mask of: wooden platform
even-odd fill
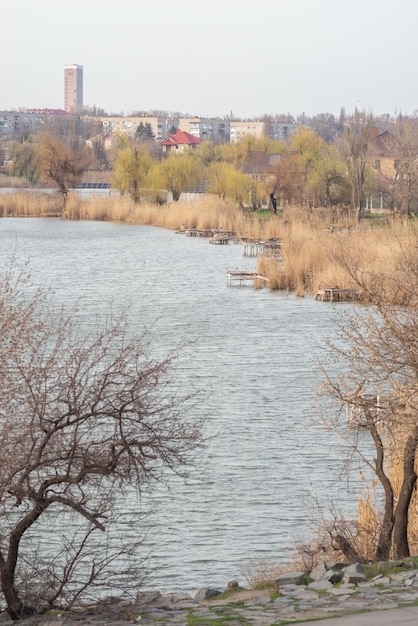
[[[254,257],[259,256],[263,256],[275,258],[282,258],[282,245],[280,241],[274,240],[265,241],[259,240],[250,240],[246,239],[241,241],[244,247],[244,256]]]
[[[226,245],[230,243],[240,243],[240,241],[236,236],[235,234],[227,233],[215,233],[215,235],[209,239],[209,243],[211,244],[222,245]]]
[[[268,278],[262,275],[255,271],[227,270],[227,282],[228,286],[245,286],[247,283],[252,282],[254,287],[258,283],[262,286],[268,285]]]
[[[318,290],[315,294],[315,300],[335,302],[352,301],[358,299],[358,292],[354,290],[348,289],[341,289],[337,287],[331,287]]]

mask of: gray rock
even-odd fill
[[[319,580],[311,583],[308,586],[309,589],[320,590],[327,590],[333,588],[333,584],[330,581],[326,580]]]
[[[329,581],[330,583],[335,584],[340,583],[343,578],[343,573],[340,571],[338,571],[331,569],[325,573],[323,580]]]
[[[328,568],[325,562],[326,561],[321,560],[317,565],[311,572],[309,576],[314,582],[318,581],[323,580],[328,570]]]
[[[358,584],[367,580],[366,575],[363,573],[361,564],[356,563],[347,567],[342,570],[344,575],[343,578],[344,582]]]
[[[222,592],[218,589],[207,587],[205,588],[202,588],[195,593],[194,599],[195,601],[200,602],[207,600],[216,596],[220,594]]]
[[[354,588],[345,588],[347,587],[341,588],[334,588],[334,587],[329,590],[329,593],[335,596],[347,596],[355,593],[358,591]]]
[[[136,602],[142,605],[146,606],[151,604],[157,600],[161,597],[161,595],[160,591],[156,590],[151,590],[149,591],[139,591],[137,594],[136,598]]]
[[[286,585],[293,584],[297,585],[302,583],[307,575],[307,571],[303,572],[297,572],[285,574],[279,576],[275,579],[274,584],[277,590]]]

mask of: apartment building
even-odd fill
[[[267,134],[273,139],[284,140],[289,137],[292,133],[298,126],[296,123],[287,122],[279,121],[275,119],[271,119],[268,123]]]
[[[230,123],[228,119],[191,117],[189,118],[179,118],[179,130],[184,131],[203,141],[206,140],[210,140],[216,143],[222,143],[229,142],[230,138]]]
[[[36,134],[41,130],[47,128],[48,124],[58,121],[60,123],[73,119],[72,115],[61,109],[35,109],[31,110],[21,109],[13,111],[0,111],[0,136],[14,138],[23,138],[29,135]]]
[[[133,140],[137,129],[141,122],[144,126],[150,124],[156,140],[162,140],[168,135],[168,122],[166,118],[162,117],[158,117],[136,116],[132,117],[116,116],[105,116],[97,118],[103,124],[103,132],[106,134],[110,133],[125,134]]]
[[[265,123],[260,121],[254,121],[250,120],[246,121],[236,121],[230,120],[230,142],[237,142],[241,140],[245,135],[251,135],[258,138],[265,134],[266,130]]]
[[[65,111],[72,113],[80,113],[83,108],[83,66],[74,64],[76,65],[66,65],[64,68],[65,94]]]

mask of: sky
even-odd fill
[[[418,35],[418,0],[246,0],[211,0],[205,3],[194,0],[72,0],[68,2],[53,0],[9,0],[2,5],[0,47],[0,111],[21,108],[64,108],[64,65],[79,64],[84,67],[84,105],[100,107],[108,113],[127,115],[135,111],[161,110],[197,116],[254,118],[267,114],[315,115],[321,113],[353,112],[356,107],[376,114],[411,114],[418,109]]]

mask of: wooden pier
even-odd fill
[[[275,241],[266,242],[261,252],[261,256],[269,258],[274,258],[279,260],[283,260],[282,251],[282,243]]]
[[[214,233],[213,229],[186,229],[184,232],[187,237],[204,237],[208,238],[213,236],[215,234]]]
[[[247,284],[252,282],[254,287],[257,286],[263,286],[268,285],[268,278],[260,274],[256,271],[229,270],[228,270],[227,275],[227,282],[228,286],[244,286]]]
[[[182,225],[181,231],[177,231],[178,234],[184,234],[188,237],[197,237],[208,238],[210,243],[218,244],[223,245],[230,243],[238,243],[241,241],[237,237],[235,232],[218,229],[195,229],[189,228],[185,225]]]
[[[315,300],[334,302],[352,301],[358,299],[359,295],[357,291],[350,289],[341,289],[337,287],[329,287],[316,291],[315,296]]]
[[[254,257],[259,256],[274,258],[282,258],[282,245],[280,241],[274,240],[263,241],[261,240],[253,240],[245,239],[241,241],[244,247],[244,256]]]
[[[230,243],[238,244],[240,241],[236,236],[234,233],[224,233],[218,232],[214,234],[214,236],[209,239],[209,243],[211,244],[222,245],[226,245]]]

